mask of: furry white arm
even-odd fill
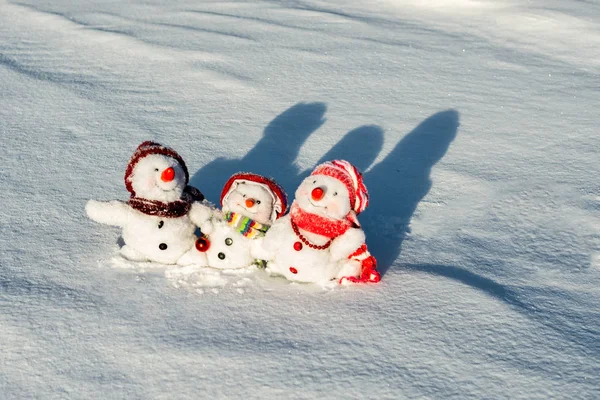
[[[340,270],[336,277],[336,280],[340,280],[341,278],[348,277],[359,277],[361,274],[362,266],[360,262],[356,260],[343,260],[339,262]],[[350,283],[350,281],[345,280],[341,283]]]
[[[330,248],[331,260],[334,261],[343,260],[353,253],[365,243],[365,235],[361,228],[350,228],[343,234],[333,240]]]
[[[89,218],[97,222],[114,226],[121,227],[125,226],[131,214],[132,208],[127,204],[121,201],[115,200],[107,202],[102,202],[94,200],[89,200],[86,204],[85,209]]]
[[[262,260],[269,261],[273,259],[275,254],[274,252],[266,250],[264,247],[264,238],[260,237],[262,238],[257,238],[252,240],[251,247],[250,251],[253,258],[258,260]]]
[[[221,212],[219,210],[198,202],[193,202],[188,215],[193,223],[200,228],[201,231],[206,234],[210,233],[208,230],[212,231],[212,225],[209,220],[216,214]]]
[[[255,239],[253,241],[251,249],[251,253],[254,258],[268,261],[274,259],[276,251],[281,244],[280,238],[286,234],[282,232],[289,223],[289,217],[287,215],[277,220],[276,220],[266,233],[264,237]]]

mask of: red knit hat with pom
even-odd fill
[[[348,191],[351,208],[356,214],[358,214],[365,210],[368,205],[369,197],[367,189],[363,181],[362,175],[357,168],[347,161],[343,160],[334,160],[318,165],[310,175],[324,175],[332,177],[344,183]]]
[[[274,209],[276,212],[276,218],[279,218],[284,215],[287,209],[287,195],[281,186],[272,179],[257,174],[245,172],[240,172],[231,176],[224,186],[221,194],[220,201],[222,208],[226,199],[232,190],[235,189],[234,183],[245,181],[263,185],[274,195],[275,199]]]
[[[171,148],[164,146],[152,141],[145,141],[137,147],[128,164],[125,173],[124,179],[127,190],[135,197],[135,192],[132,185],[132,174],[135,167],[140,160],[145,157],[152,154],[158,154],[170,157],[176,160],[183,169],[185,176],[185,184],[187,185],[189,181],[189,173],[185,164],[185,163],[179,154]]]

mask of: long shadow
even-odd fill
[[[381,127],[374,125],[365,125],[350,131],[319,160],[316,164],[333,159],[346,159],[365,173],[364,178],[370,194],[370,205],[360,218],[367,236],[369,248],[378,260],[378,268],[383,275],[398,256],[412,216],[418,204],[431,188],[430,170],[445,154],[457,134],[459,115],[456,110],[448,110],[431,115],[402,139],[383,161],[368,169],[380,153],[384,138],[384,133]],[[268,124],[260,141],[241,159],[218,158],[197,171],[191,179],[191,184],[201,189],[208,199],[217,205],[222,187],[231,174],[241,171],[248,171],[272,177],[284,187],[291,201],[298,185],[311,171],[300,171],[294,161],[307,138],[323,124],[326,107],[324,103],[297,103],[279,115]]]
[[[571,310],[557,309],[542,299],[547,298],[555,298],[566,295],[558,289],[538,288],[527,288],[514,289],[460,267],[449,265],[423,264],[402,264],[406,270],[422,272],[437,277],[444,277],[461,283],[480,291],[493,298],[506,303],[523,316],[559,334],[566,340],[577,345],[574,349],[587,358],[591,354],[598,354],[600,350],[600,343],[597,339],[599,331],[593,324],[586,323],[586,321],[594,321],[593,313],[586,313],[587,310]],[[528,303],[532,299],[538,299],[542,300]]]
[[[366,170],[374,161],[377,157],[382,149],[384,137],[384,133],[381,127],[374,125],[366,125],[357,128],[349,132],[325,154],[320,159],[315,166],[329,160],[340,159],[344,159],[350,162],[362,171]],[[296,188],[312,171],[312,169],[301,173],[293,188]]]
[[[422,264],[403,264],[403,268],[410,271],[417,271],[432,275],[445,277],[459,282],[483,292],[492,297],[512,305],[526,311],[529,307],[526,304],[520,301],[516,293],[505,286],[490,279],[479,275],[462,268],[450,265]]]
[[[317,102],[313,103],[299,103],[286,110],[270,122],[264,130],[263,136],[255,146],[241,159],[231,159],[219,158],[206,165],[196,172],[191,179],[191,184],[201,190],[209,201],[218,204],[222,187],[232,174],[242,171],[246,171],[268,176],[274,179],[288,191],[288,196],[292,196],[293,192],[289,192],[290,188],[295,188],[301,171],[294,163],[301,147],[311,133],[317,130],[325,121],[326,103]]]
[[[430,116],[404,137],[388,155],[364,174],[364,180],[370,195],[369,207],[360,217],[367,237],[369,249],[378,259],[378,268],[382,276],[400,253],[402,243],[409,228],[410,220],[418,204],[429,191],[432,185],[430,174],[432,168],[446,153],[451,143],[455,139],[459,123],[459,113],[454,110],[446,110]],[[351,156],[357,159],[357,154]]]

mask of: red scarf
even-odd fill
[[[128,200],[128,204],[133,208],[145,214],[155,216],[170,218],[177,218],[186,215],[189,211],[193,202],[196,201],[202,201],[204,198],[203,194],[197,189],[191,186],[186,186],[180,199],[172,202],[167,203],[154,200],[145,199],[133,196]]]
[[[332,239],[341,235],[356,224],[348,217],[342,220],[337,220],[311,213],[304,211],[295,200],[292,204],[290,214],[292,222],[300,228],[306,231]]]

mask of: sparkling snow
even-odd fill
[[[136,1],[0,0],[0,125],[2,156],[0,171],[0,399],[130,398],[149,399],[217,398],[474,398],[600,398],[600,118],[600,3],[596,0],[427,0]],[[364,171],[372,206],[360,216],[371,252],[378,258],[383,276],[381,284],[330,289],[290,283],[249,270],[233,274],[209,271],[196,281],[179,285],[164,277],[164,267],[116,262],[119,229],[92,223],[83,212],[86,200],[127,199],[122,177],[130,155],[143,140],[155,140],[176,149],[186,161],[194,183],[215,204],[225,180],[237,170],[273,176],[290,194],[315,165],[330,158],[346,158]]]

